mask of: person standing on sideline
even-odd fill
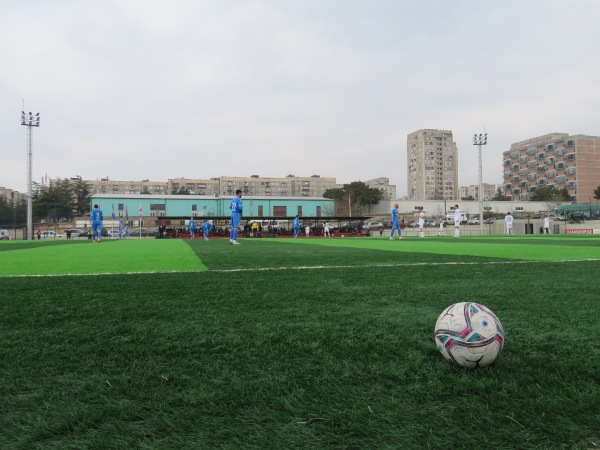
[[[548,214],[544,219],[543,226],[544,230],[544,234],[551,234],[550,227],[550,218]]]
[[[307,237],[307,239],[310,235],[310,226],[308,225],[306,225],[305,230],[305,237]]]
[[[238,245],[237,238],[238,234],[241,230],[240,228],[243,206],[241,196],[242,198],[242,190],[237,188],[235,195],[232,200],[230,205],[231,215],[230,244]]]
[[[394,240],[393,235],[394,237],[394,231],[397,230],[398,232],[399,240],[403,240],[402,236],[401,229],[398,216],[398,212],[399,204],[395,203],[393,208],[391,212],[391,225],[390,240]]]
[[[508,213],[505,217],[506,231],[508,236],[513,235],[513,217],[509,211]]]
[[[120,218],[118,224],[118,239],[121,240],[123,235],[123,220],[124,219]]]
[[[462,218],[462,213],[460,210],[458,205],[455,205],[454,218],[455,232],[454,237],[456,238],[460,238],[460,229]]]
[[[326,222],[324,225],[324,236],[327,237],[331,237],[330,232],[330,225]]]
[[[90,215],[90,219],[92,231],[92,239],[94,239],[94,233],[97,232],[97,242],[101,242],[101,236],[102,226],[103,214],[98,204],[94,204],[94,207]]]
[[[195,221],[193,217],[192,216],[188,223],[188,227],[191,240],[192,239],[194,239],[195,235],[196,226]]]
[[[208,222],[209,221],[204,221],[202,224],[202,229],[205,241],[209,239],[209,234],[212,228],[212,223]]]
[[[297,238],[300,232],[300,220],[298,215],[296,215],[293,221],[293,228],[294,238]]]
[[[423,208],[419,208],[419,212],[417,215],[418,219],[419,231],[419,238],[424,238],[425,215],[425,214],[422,209]]]

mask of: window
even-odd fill
[[[297,214],[300,216],[302,216],[302,206],[298,206],[297,209]]]
[[[321,217],[321,206],[316,206],[316,213],[317,217]]]
[[[515,207],[515,209],[514,207],[515,211],[523,211],[524,208],[522,207]]]
[[[261,217],[263,216],[263,205],[259,205],[258,208],[258,216]]]
[[[287,216],[287,213],[286,206],[274,206],[273,209],[273,215],[279,217],[283,217]]]

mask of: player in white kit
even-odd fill
[[[509,236],[513,234],[513,217],[509,211],[505,218],[506,228],[507,235]]]
[[[419,212],[417,216],[418,218],[419,234],[419,238],[424,238],[425,215],[425,214],[422,209],[423,208],[419,208]]]
[[[462,213],[459,208],[458,205],[455,205],[454,218],[455,233],[454,236],[456,238],[460,238],[460,227],[462,219]]]

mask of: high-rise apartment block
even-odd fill
[[[593,192],[600,184],[600,137],[583,135],[570,135],[566,133],[552,133],[546,135],[522,141],[512,144],[510,150],[503,153],[503,171],[505,195],[513,200],[528,200],[538,187],[548,187],[558,189],[567,189],[573,201],[580,203],[592,202]]]
[[[407,140],[408,175],[408,199],[413,200],[453,200],[458,198],[458,165],[457,146],[453,139],[452,130],[421,129],[408,135]]]

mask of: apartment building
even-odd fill
[[[584,135],[570,135],[566,133],[551,133],[545,135],[529,139],[512,144],[510,150],[503,153],[503,174],[505,195],[513,200],[528,200],[538,187],[548,187],[558,189],[567,189],[573,201],[580,203],[592,202],[593,192],[600,184],[600,137]]]
[[[459,197],[462,199],[467,197],[471,197],[476,200],[479,200],[479,185],[463,186],[459,188]],[[487,201],[492,199],[496,194],[496,185],[494,184],[482,183],[483,200]]]
[[[173,178],[165,182],[145,180],[139,181],[117,181],[104,178],[97,180],[85,180],[92,194],[143,194],[164,195],[173,194],[185,191],[192,195],[208,195],[213,197],[234,195],[237,189],[242,189],[245,195],[258,196],[321,197],[326,190],[338,187],[335,178],[323,177],[316,175],[308,177],[297,177],[291,174],[281,178],[252,176],[248,177],[218,177],[207,179]]]
[[[27,194],[21,193],[17,191],[7,188],[0,186],[0,197],[3,197],[7,201],[9,205],[13,206],[21,201],[25,201],[27,198]]]
[[[325,190],[337,187],[335,178],[323,177],[319,175],[313,175],[309,177],[297,177],[290,174],[283,178],[269,177],[261,177],[257,175],[246,177],[230,177],[224,176],[207,180],[185,179],[168,179],[170,192],[176,191],[185,186],[190,194],[221,196],[234,195],[237,189],[242,189],[244,195],[257,196],[278,196],[301,197],[322,197]]]
[[[98,180],[84,180],[90,191],[91,195],[98,194],[148,194],[163,195],[169,193],[168,188],[168,182],[163,182],[146,180],[136,181],[121,181],[109,180],[109,178],[102,178]]]
[[[382,194],[382,200],[389,200],[396,199],[396,185],[389,185],[389,178],[384,177],[377,178],[365,181],[365,183],[368,187],[379,189]]]
[[[407,166],[408,196],[409,200],[453,200],[458,198],[458,162],[457,147],[450,130],[422,129],[409,134],[407,138]]]

